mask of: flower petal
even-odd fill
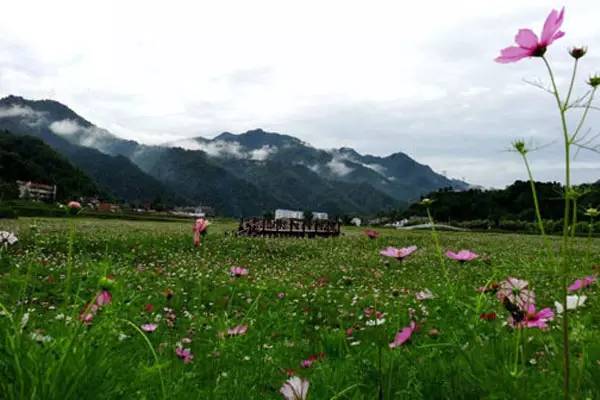
[[[518,61],[524,58],[529,57],[533,55],[533,51],[532,50],[514,46],[512,46],[501,50],[501,55],[495,59],[496,62],[501,63],[509,63]]]
[[[530,29],[520,29],[517,34],[515,38],[516,43],[522,48],[531,49],[535,49],[538,45],[538,39],[536,34]]]
[[[542,33],[541,38],[541,43],[546,46],[550,44],[555,40],[563,36],[564,33],[556,38],[555,35],[561,26],[563,22],[564,16],[564,6],[560,12],[560,13],[556,10],[552,10],[548,16],[545,22]]]

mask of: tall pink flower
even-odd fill
[[[157,329],[158,325],[153,323],[147,323],[149,324],[145,324],[141,325],[141,329],[145,332],[149,332],[149,333],[153,332]]]
[[[575,280],[568,288],[569,291],[572,292],[585,288],[591,285],[596,282],[597,278],[596,275],[592,275],[579,279]]]
[[[112,297],[111,293],[107,290],[102,290],[96,297],[96,303],[98,306],[102,306],[106,305],[110,303],[112,299]]]
[[[194,246],[198,247],[200,244],[201,235],[205,234],[208,226],[209,224],[207,220],[203,218],[198,218],[195,222],[193,229],[194,235]]]
[[[388,247],[380,252],[380,255],[388,257],[396,258],[397,260],[401,261],[413,253],[417,250],[417,246],[409,246],[411,247],[398,248],[392,247]]]
[[[183,360],[184,364],[188,364],[191,363],[194,357],[191,351],[191,349],[178,346],[175,351],[176,355],[181,359]]]
[[[241,267],[232,267],[230,270],[230,275],[233,277],[238,277],[247,276],[249,272],[248,269]]]
[[[379,237],[379,232],[375,231],[377,230],[370,229],[366,229],[364,232],[366,236],[370,238],[371,239],[375,239]]]
[[[517,306],[522,310],[527,310],[530,304],[535,304],[535,293],[528,288],[528,281],[522,280],[513,277],[509,277],[500,283],[496,295],[499,300],[503,302],[507,301]]]
[[[286,400],[305,400],[307,397],[309,386],[309,381],[305,379],[295,376],[291,376],[283,385],[280,390],[280,392]]]
[[[81,209],[81,207],[82,207],[80,203],[76,201],[70,201],[67,205],[68,208],[73,209]]]
[[[516,62],[527,57],[542,57],[545,53],[548,46],[566,34],[559,30],[563,22],[564,16],[564,6],[560,12],[553,9],[548,16],[545,22],[540,39],[537,36],[531,29],[520,29],[514,40],[518,46],[511,46],[501,50],[501,55],[495,59],[496,62],[503,63],[507,63]]]
[[[551,308],[545,308],[537,312],[535,304],[529,304],[523,317],[522,321],[515,321],[514,317],[509,315],[508,322],[512,327],[520,327],[535,328],[544,329],[548,328],[547,322],[553,320],[554,316],[554,313]]]
[[[396,334],[394,339],[390,344],[389,342],[389,347],[393,349],[402,345],[410,339],[412,335],[416,328],[416,325],[414,321],[411,321],[409,326],[404,328]]]
[[[229,329],[228,330],[227,332],[229,336],[232,336],[245,335],[248,329],[248,325],[239,325]]]
[[[479,257],[478,254],[475,253],[469,250],[460,250],[460,251],[456,253],[452,251],[447,251],[445,254],[447,257],[453,260],[458,261],[462,263],[469,261],[471,261]]]

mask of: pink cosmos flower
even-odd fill
[[[402,345],[410,339],[412,335],[416,328],[416,325],[414,321],[411,321],[409,326],[404,328],[396,334],[394,339],[390,344],[389,342],[389,347],[393,349]]]
[[[294,376],[286,381],[281,388],[280,392],[286,400],[306,400],[309,387],[309,381],[305,379]]]
[[[429,289],[425,289],[425,290],[417,292],[415,295],[416,300],[422,301],[425,300],[432,299],[435,297],[432,292]]]
[[[321,352],[321,353],[316,354],[309,356],[306,360],[302,360],[300,364],[302,368],[309,368],[311,367],[313,363],[324,358],[325,354]]]
[[[96,303],[98,306],[102,306],[106,305],[110,303],[112,299],[112,297],[111,293],[107,290],[102,290],[96,297]]]
[[[73,209],[81,209],[81,204],[79,202],[75,201],[70,201],[67,205],[68,208]]]
[[[528,309],[528,305],[535,304],[535,293],[531,290],[528,289],[528,281],[518,279],[513,277],[510,277],[501,282],[496,295],[499,300],[503,302],[507,301],[517,306],[524,311]]]
[[[458,261],[462,263],[469,261],[471,261],[479,257],[479,255],[469,250],[460,250],[460,251],[456,253],[452,251],[447,251],[445,254],[447,257],[453,260]]]
[[[370,229],[366,229],[364,232],[366,236],[370,238],[371,239],[375,239],[379,237],[379,232],[378,232],[375,230]]]
[[[229,336],[232,336],[245,335],[248,329],[248,325],[239,325],[229,329],[228,330],[227,332]]]
[[[246,276],[248,275],[248,271],[246,268],[240,267],[232,267],[230,270],[230,275],[233,277],[237,277]]]
[[[184,364],[188,364],[191,363],[194,357],[191,351],[189,348],[177,347],[175,351],[176,355],[181,359],[183,360]]]
[[[520,29],[514,40],[518,46],[511,46],[501,50],[501,55],[494,60],[499,63],[507,63],[516,62],[527,57],[542,57],[545,53],[548,46],[566,34],[559,30],[563,22],[564,16],[564,8],[559,12],[553,9],[548,16],[545,22],[540,39],[537,36],[531,29]]]
[[[554,313],[551,308],[545,308],[537,312],[536,313],[536,309],[535,304],[529,304],[524,315],[523,319],[520,321],[515,321],[513,316],[509,316],[508,321],[509,324],[514,327],[523,327],[532,328],[547,329],[548,327],[547,322],[553,320],[554,316]]]
[[[91,305],[86,305],[81,313],[79,317],[80,321],[85,325],[91,325],[98,309],[98,307],[95,303]]]
[[[417,246],[409,246],[411,247],[398,248],[392,247],[388,247],[380,252],[380,255],[395,258],[400,261],[407,257],[413,253],[417,250]]]
[[[141,329],[146,332],[153,332],[157,329],[158,325],[153,323],[147,323],[149,324],[145,324],[141,325]]]
[[[195,222],[193,229],[194,235],[194,246],[198,247],[200,244],[201,235],[205,233],[209,223],[206,219],[202,218],[198,218]]]
[[[280,299],[284,299],[285,297],[285,292],[279,292],[277,295],[278,298]]]
[[[572,292],[585,288],[591,285],[596,282],[597,278],[596,275],[592,275],[579,279],[575,280],[568,288],[569,291]]]

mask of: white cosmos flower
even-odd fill
[[[4,231],[0,231],[0,244],[12,245],[16,243],[18,239],[12,232]]]
[[[309,387],[309,381],[305,379],[300,378],[296,376],[293,376],[284,383],[280,390],[280,392],[286,400],[304,400],[306,399]]]
[[[584,305],[585,301],[587,300],[587,296],[583,295],[579,296],[580,295],[570,295],[568,296],[567,297],[567,309],[569,310],[573,310],[579,307]],[[555,301],[555,307],[558,314],[561,314],[563,311],[563,304],[557,301]]]

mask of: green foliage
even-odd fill
[[[457,223],[469,221],[473,221],[473,225],[477,225],[477,221],[487,221],[490,227],[511,230],[528,231],[528,224],[535,222],[535,211],[529,182],[517,181],[503,190],[488,190],[472,189],[465,191],[439,190],[428,195],[434,202],[431,208],[432,215],[436,221]],[[536,182],[536,188],[543,220],[548,220],[550,225],[563,218],[563,188],[559,183],[553,182],[548,183]],[[600,184],[595,184],[579,186],[583,194],[577,203],[581,206],[578,211],[579,219],[585,218],[584,213],[586,208],[600,203]],[[426,216],[425,208],[414,202],[408,209],[394,214],[395,217]],[[556,232],[552,225],[549,232]]]
[[[19,180],[30,181],[58,186],[57,199],[62,200],[85,196],[93,196],[100,192],[92,180],[80,170],[74,167],[62,156],[58,154],[42,141],[31,136],[15,136],[7,132],[0,132],[0,188],[3,199],[13,199],[19,196],[14,181]]]
[[[345,229],[345,235],[331,240],[237,238],[226,233],[236,228],[234,223],[213,223],[200,248],[193,248],[190,223],[76,219],[56,220],[20,218],[2,225],[19,235],[18,245],[1,252],[0,302],[7,310],[0,315],[0,398],[89,399],[127,398],[280,399],[278,390],[287,378],[285,369],[290,368],[310,381],[309,399],[376,399],[381,391],[384,399],[466,399],[481,398],[554,399],[561,389],[560,316],[551,322],[549,331],[525,330],[518,375],[511,375],[516,332],[503,324],[507,313],[493,295],[479,294],[474,288],[511,276],[527,279],[535,290],[539,307],[551,306],[560,296],[560,283],[540,237],[508,234],[438,233],[442,249],[469,248],[481,254],[480,260],[462,265],[448,264],[450,284],[443,278],[429,232],[402,232],[381,228],[379,238],[370,241],[359,229]],[[582,355],[573,361],[573,395],[577,398],[598,398],[600,373],[596,361],[600,355],[597,285],[587,290],[587,304],[571,314],[573,353]],[[599,239],[575,239],[571,249],[572,279],[590,274],[600,258],[595,249]],[[78,322],[79,313],[103,286],[101,277],[113,275],[112,303],[100,309],[89,328]],[[409,323],[408,308],[416,310],[420,327],[409,343],[392,350],[387,345],[397,331]],[[382,247],[417,244],[419,251],[401,263],[381,258],[378,253]],[[384,325],[366,326],[363,310],[370,306],[385,313]],[[195,358],[186,365],[174,354],[175,345],[185,338]],[[234,279],[226,272],[233,265],[243,265],[251,271],[247,277]],[[247,335],[229,337],[222,332],[238,324],[249,324]],[[302,369],[299,362],[320,351],[326,355],[310,368]],[[428,287],[437,297],[424,303],[415,300],[414,293]],[[150,321],[159,324],[156,332],[141,334],[137,328]],[[481,312],[497,312],[498,320],[485,322],[478,317]],[[173,327],[166,324],[165,306],[177,315]],[[71,265],[72,284],[67,291],[67,265]],[[169,299],[163,294],[168,287],[174,294]],[[345,334],[348,327],[355,328],[351,338]],[[154,304],[154,311],[145,311],[148,303]]]

